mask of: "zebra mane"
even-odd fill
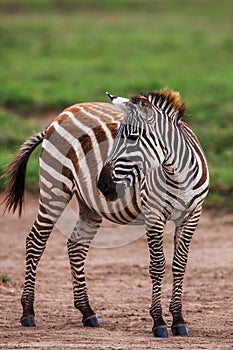
[[[146,94],[145,93],[141,93],[137,96],[131,97],[130,101],[135,104],[137,104],[138,100],[142,97],[146,97],[154,106],[160,108],[174,123],[178,124],[179,122],[185,114],[187,107],[185,103],[181,102],[179,92],[177,92],[173,91],[166,87],[165,87],[159,91],[151,92],[150,92]]]

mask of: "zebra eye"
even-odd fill
[[[127,136],[127,139],[131,141],[137,141],[139,136],[140,135],[133,134],[131,134]]]

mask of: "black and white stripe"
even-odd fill
[[[209,178],[207,164],[204,154],[196,137],[189,127],[180,120],[185,111],[185,105],[181,103],[178,94],[166,90],[156,93],[142,94],[133,98],[122,107],[127,109],[127,114],[121,124],[113,147],[100,174],[99,187],[107,198],[112,199],[118,198],[130,186],[139,186],[141,206],[144,216],[150,254],[150,273],[153,285],[152,302],[150,313],[154,321],[153,331],[156,336],[164,336],[168,335],[162,315],[161,296],[161,283],[165,270],[165,260],[163,252],[163,234],[165,225],[168,220],[173,220],[176,224],[173,265],[172,269],[174,278],[172,299],[170,305],[170,310],[173,316],[173,323],[172,328],[173,334],[188,335],[182,315],[182,291],[183,279],[188,256],[188,251],[191,238],[196,228],[201,212],[202,204],[208,192],[209,184]],[[115,190],[115,198],[108,195]],[[105,176],[107,168],[109,173]]]
[[[47,240],[56,222],[74,194],[79,202],[79,218],[67,243],[73,280],[74,304],[82,313],[84,326],[98,326],[99,322],[89,304],[85,281],[84,264],[90,243],[100,227],[103,217],[121,224],[145,224],[151,258],[150,271],[153,283],[153,292],[151,312],[156,327],[163,325],[160,302],[160,287],[165,268],[165,262],[162,250],[162,237],[167,218],[176,220],[179,224],[175,234],[174,275],[173,295],[170,308],[173,314],[174,326],[181,322],[181,295],[183,275],[190,239],[199,218],[202,203],[208,189],[208,171],[203,153],[193,133],[180,119],[184,108],[172,94],[164,91],[140,96],[154,108],[150,110],[142,104],[140,114],[137,105],[137,98],[129,100],[108,95],[116,106],[106,103],[85,103],[72,106],[63,111],[47,129],[28,139],[8,168],[9,183],[6,192],[6,209],[14,211],[18,208],[21,215],[23,198],[26,165],[30,155],[37,145],[43,141],[40,159],[40,193],[38,214],[26,241],[26,265],[25,284],[22,297],[23,315],[20,322],[25,326],[35,326],[33,306],[36,272],[36,267],[45,248]],[[159,135],[153,133],[151,122],[155,116]],[[147,126],[142,125],[141,115],[149,112]]]

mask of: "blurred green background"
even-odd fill
[[[233,0],[107,0],[0,0],[0,170],[10,160],[11,155],[26,138],[46,125],[46,121],[66,107],[72,104],[85,101],[107,101],[105,91],[126,97],[145,91],[156,90],[166,86],[180,92],[189,106],[187,122],[196,132],[207,156],[211,175],[211,191],[206,202],[206,207],[215,208],[220,213],[233,209],[233,41],[232,31]],[[38,188],[38,150],[31,158],[27,171],[27,188],[34,190]],[[0,181],[0,188],[3,189],[3,180]]]

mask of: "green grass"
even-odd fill
[[[3,111],[9,111],[9,118],[16,117],[16,123],[28,125],[27,131],[22,130],[22,135],[18,138],[18,134],[14,135],[14,128],[10,125],[1,132],[1,141],[2,148],[0,158],[1,165],[5,164],[7,159],[13,148],[36,130],[25,116],[35,117],[51,110],[59,112],[65,107],[77,102],[94,100],[99,101],[106,100],[105,91],[124,96],[129,96],[138,92],[159,89],[165,85],[181,92],[190,107],[187,121],[196,132],[205,151],[209,162],[211,174],[211,192],[207,205],[230,209],[233,205],[233,145],[232,141],[233,129],[233,72],[232,68],[233,54],[232,23],[233,5],[231,0],[216,1],[188,0],[127,0],[97,0],[33,0],[0,0],[0,43],[1,47],[0,64],[0,105]],[[32,168],[28,165],[30,187],[37,181],[37,166],[33,164]],[[39,129],[43,123],[39,120]]]
[[[6,275],[0,275],[0,282],[4,283],[8,283],[12,280]]]

